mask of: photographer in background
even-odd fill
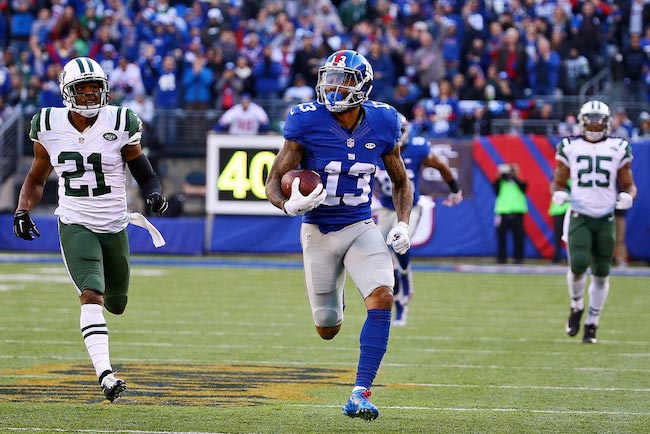
[[[513,163],[498,165],[497,178],[492,185],[496,194],[495,209],[495,223],[498,246],[497,251],[497,263],[505,264],[507,260],[507,238],[508,232],[512,232],[513,244],[513,253],[514,263],[519,264],[523,263],[525,240],[525,232],[523,224],[524,217],[528,210],[526,195],[527,182],[520,178],[520,172],[518,164]]]

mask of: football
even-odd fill
[[[300,193],[305,196],[312,192],[322,181],[318,173],[312,170],[302,169],[295,169],[284,174],[281,181],[282,190],[287,198],[291,196],[292,184],[296,177],[300,178]]]

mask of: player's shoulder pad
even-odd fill
[[[142,132],[143,126],[142,122],[139,116],[131,109],[126,109],[126,121],[125,130],[128,131],[129,137],[133,136],[137,133]]]

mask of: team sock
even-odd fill
[[[588,289],[589,295],[589,311],[585,323],[588,324],[598,325],[600,314],[609,292],[609,279],[607,276],[603,277],[592,276],[591,282]]]
[[[568,289],[569,295],[571,299],[571,308],[577,310],[584,310],[584,290],[586,285],[586,281],[587,277],[585,272],[581,276],[577,276],[569,269],[567,273],[567,279]]]
[[[367,312],[367,317],[360,334],[360,354],[355,384],[355,387],[361,387],[370,389],[387,348],[391,321],[391,309],[369,309]]]
[[[88,353],[93,364],[98,377],[106,371],[112,371],[109,355],[108,334],[107,326],[103,314],[103,306],[96,304],[81,304],[80,323],[81,331]]]

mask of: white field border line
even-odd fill
[[[78,345],[79,341],[57,340],[19,339],[0,339],[0,343],[32,345],[55,345],[59,346],[66,345]],[[119,346],[156,347],[170,347],[193,348],[205,347],[205,344],[184,344],[168,342],[120,342]],[[410,351],[414,351],[427,353],[446,352],[468,352],[475,351],[485,354],[495,354],[512,353],[512,351],[502,350],[478,350],[423,348],[411,348]],[[646,341],[628,341],[600,340],[599,342],[606,344],[619,345],[640,346],[647,347],[650,343]],[[251,348],[251,345],[216,344],[211,346],[215,348],[222,348],[226,349],[235,348]],[[573,344],[577,341],[566,339],[552,340],[530,340],[530,342],[536,342],[543,343],[547,342],[558,343]],[[529,342],[527,340],[502,338],[486,339],[491,342]],[[293,350],[297,347],[286,345],[273,345],[266,348],[280,350]],[[327,348],[330,351],[349,351],[351,346],[332,346]],[[302,346],[300,350],[318,351],[322,351],[323,347],[319,346]],[[112,330],[112,336],[116,336],[125,335],[129,333]],[[543,354],[552,355],[552,352],[542,352]],[[442,341],[451,341],[454,339],[449,338]],[[649,355],[650,357],[650,353],[643,353]]]
[[[619,368],[585,367],[565,368],[559,367],[537,366],[476,365],[442,364],[424,364],[420,363],[414,364],[384,362],[381,367],[409,368],[466,369],[476,369],[480,370],[491,369],[515,370],[554,371],[597,372],[642,373],[650,373],[650,369],[638,368]],[[112,357],[113,361],[123,363],[148,363],[152,364],[175,363],[202,365],[215,365],[214,359],[209,359],[157,358],[140,358]],[[260,361],[223,359],[217,364],[248,365],[253,366],[257,365],[268,366],[278,365],[283,366],[296,366],[321,367],[322,363],[279,360],[275,361]],[[85,363],[86,359],[81,357],[46,355],[33,356],[23,355],[0,355],[0,359],[42,360],[52,360]],[[329,367],[356,367],[358,362],[326,362]],[[0,379],[4,376],[0,370]]]
[[[136,434],[226,434],[219,432],[194,432],[184,431],[180,432],[176,431],[156,431],[134,430],[115,430],[93,429],[72,429],[50,428],[28,427],[2,427],[3,430],[6,430],[18,432],[50,432],[73,433],[113,433]]]
[[[472,408],[440,407],[406,406],[389,406],[381,405],[381,409],[438,411],[463,412],[501,412],[524,413],[558,414],[579,415],[629,416],[649,416],[650,412],[609,411],[605,411],[563,410],[530,409],[512,408]],[[288,404],[285,406],[292,407],[319,408],[340,408],[340,405],[321,405],[299,404]]]

